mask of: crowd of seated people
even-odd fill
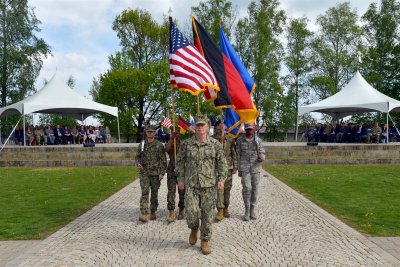
[[[79,125],[71,127],[67,126],[62,127],[59,125],[53,126],[49,125],[45,126],[41,125],[30,125],[26,127],[25,134],[26,146],[41,145],[59,145],[80,144],[92,142],[95,143],[111,143],[111,134],[109,128]],[[19,145],[23,145],[24,139],[24,133],[23,128],[17,125],[11,137],[15,144]]]
[[[390,142],[400,142],[400,132],[395,123],[389,129],[389,137],[387,137],[387,123],[381,128],[377,121],[371,126],[366,124],[344,123],[335,125],[327,123],[323,124],[318,122],[314,127],[306,127],[300,141],[315,142],[346,143],[387,143],[387,139]]]

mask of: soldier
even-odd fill
[[[138,167],[140,170],[140,185],[142,193],[141,192],[140,207],[141,215],[139,218],[140,221],[146,223],[148,220],[147,216],[149,209],[149,198],[150,190],[151,188],[150,209],[151,213],[150,216],[150,220],[156,220],[156,213],[158,206],[158,191],[166,169],[167,163],[164,146],[159,141],[155,140],[155,126],[147,126],[145,130],[146,135],[146,139],[141,142],[139,146],[138,161]]]
[[[229,219],[230,215],[228,208],[230,203],[230,193],[232,186],[232,177],[237,171],[237,157],[235,144],[235,140],[225,135],[225,124],[221,121],[216,122],[216,131],[214,135],[214,138],[221,142],[224,150],[224,154],[227,162],[228,173],[226,179],[224,183],[224,190],[217,190],[217,197],[216,204],[218,212],[215,218],[217,222],[221,221],[224,217]]]
[[[197,115],[195,121],[195,136],[182,142],[177,157],[178,188],[182,190],[186,186],[185,204],[186,218],[188,226],[191,230],[189,238],[189,244],[194,245],[197,241],[198,230],[200,226],[201,250],[204,255],[211,253],[211,248],[208,242],[210,241],[212,233],[212,223],[214,215],[216,190],[216,185],[219,190],[223,190],[225,180],[227,173],[226,161],[223,153],[221,144],[214,139],[209,137],[209,121],[206,115]],[[200,208],[201,214],[199,219],[199,210]],[[198,224],[201,219],[201,225]]]
[[[167,207],[169,211],[168,219],[167,219],[170,223],[175,221],[176,217],[175,208],[175,200],[177,184],[178,184],[177,177],[175,170],[175,154],[179,149],[180,143],[179,132],[173,132],[171,138],[166,145],[165,149],[169,156],[169,162],[167,170],[167,185],[168,189],[167,200]],[[178,207],[179,207],[178,219],[180,220],[184,218],[184,200],[185,190],[178,189],[179,199]],[[176,146],[174,149],[174,139]]]
[[[245,207],[245,212],[243,220],[248,221],[251,219],[255,220],[257,218],[255,213],[255,209],[257,198],[258,185],[260,177],[261,165],[264,159],[264,156],[261,149],[261,146],[256,138],[252,124],[245,124],[245,134],[238,138],[236,145],[238,160],[238,168],[239,172],[238,174],[242,179],[242,194]]]

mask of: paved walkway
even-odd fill
[[[369,239],[345,225],[271,176],[264,173],[260,183],[258,220],[249,222],[242,221],[243,206],[241,198],[241,187],[239,177],[234,177],[231,208],[232,218],[213,224],[212,254],[205,256],[200,253],[199,242],[193,247],[188,244],[189,231],[184,220],[170,224],[166,222],[166,183],[164,179],[160,191],[160,200],[159,219],[143,224],[138,222],[140,186],[137,180],[43,241],[36,243],[30,243],[31,249],[24,248],[21,254],[15,253],[13,259],[7,259],[5,247],[9,247],[6,242],[0,242],[0,265],[11,266],[183,266],[400,266],[400,260],[389,253],[399,255],[399,238],[387,239]],[[381,248],[391,242],[392,247],[386,251]]]

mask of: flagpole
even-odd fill
[[[198,94],[197,96],[197,115],[201,114],[200,113],[200,98]]]
[[[171,92],[172,90],[171,104],[172,102],[172,121],[173,133],[171,134],[171,138],[172,136],[175,132],[175,114],[174,101],[175,103],[174,98],[174,91],[172,88]],[[176,161],[176,138],[173,138],[174,152],[174,161]]]
[[[221,142],[223,149],[224,147],[225,139],[224,135],[225,137],[225,126],[223,120],[223,116],[222,109],[220,109],[220,122],[223,126],[222,129],[221,138]]]

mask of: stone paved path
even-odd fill
[[[140,188],[137,180],[54,234],[39,243],[32,249],[8,262],[7,266],[186,266],[400,266],[400,261],[382,249],[372,241],[345,225],[274,178],[264,173],[260,184],[258,221],[245,222],[240,219],[243,212],[240,179],[235,176],[232,192],[233,197],[231,206],[232,218],[213,224],[212,254],[205,256],[200,253],[199,242],[193,247],[188,244],[189,231],[184,220],[170,224],[166,223],[166,179],[163,180],[160,195],[159,219],[143,224],[138,222]]]

